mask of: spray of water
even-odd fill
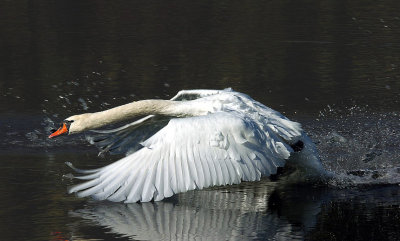
[[[355,106],[348,108],[337,108],[328,106],[325,110],[321,111],[318,119],[304,126],[309,134],[315,142],[319,151],[322,162],[327,169],[335,173],[334,177],[329,182],[330,185],[341,187],[384,184],[400,184],[400,114],[395,112],[387,113],[370,112],[367,106],[363,107]]]

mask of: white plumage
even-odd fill
[[[124,158],[107,166],[95,170],[81,171],[87,175],[75,178],[88,180],[69,189],[70,194],[76,192],[79,197],[91,196],[96,199],[120,202],[145,202],[153,200],[158,201],[177,193],[219,185],[237,184],[243,181],[253,181],[260,180],[261,176],[269,176],[276,173],[278,167],[282,167],[288,159],[299,167],[320,175],[324,170],[317,156],[314,145],[303,132],[299,124],[289,120],[279,113],[252,99],[247,95],[227,89],[225,90],[194,90],[182,91],[159,109],[153,104],[149,106],[155,110],[146,110],[147,106],[141,106],[139,112],[132,111],[134,107],[126,105],[127,112],[123,115],[136,116],[145,113],[151,115],[119,129],[102,132],[109,136],[115,134],[120,139],[111,139],[102,146],[107,150],[115,146],[120,148],[140,142],[140,146]],[[107,110],[98,115],[82,118],[75,116],[65,119],[71,122],[70,133],[91,129],[91,125],[98,127],[94,122],[108,122],[100,119],[107,118]],[[165,126],[148,138],[144,135],[135,135],[146,122],[149,126],[159,115],[172,116]],[[294,153],[291,145],[299,141],[304,142],[304,149],[299,153]],[[124,143],[124,139],[128,139],[129,134],[135,138],[130,137],[129,143]],[[92,123],[85,125],[85,119]]]

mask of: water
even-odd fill
[[[374,1],[254,1],[244,3],[225,1],[205,1],[189,3],[184,1],[74,2],[21,2],[0,2],[0,45],[2,50],[0,56],[0,232],[2,240],[74,240],[85,239],[100,240],[207,239],[211,240],[246,239],[371,240],[398,240],[400,227],[400,135],[400,68],[400,18],[398,1],[385,0],[378,3]],[[73,183],[63,175],[72,171],[63,163],[69,161],[80,167],[93,168],[118,160],[120,156],[97,157],[97,150],[86,142],[83,135],[52,140],[47,139],[50,130],[66,117],[77,113],[99,111],[135,100],[147,98],[171,98],[178,90],[199,88],[220,89],[227,87],[242,92],[300,122],[316,143],[324,165],[338,174],[338,178],[323,186],[305,185],[288,186],[266,180],[227,187],[220,187],[180,194],[162,202],[126,205],[82,199],[66,194],[66,188]]]

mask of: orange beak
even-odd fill
[[[68,133],[68,129],[65,123],[63,123],[63,124],[58,130],[54,132],[50,135],[49,134],[49,138],[51,138],[61,135],[65,133]]]

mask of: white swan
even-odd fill
[[[278,112],[267,107],[246,95],[229,89],[224,90],[183,90],[170,100],[142,100],[99,112],[72,116],[67,118],[60,129],[49,136],[50,138],[64,134],[72,134],[99,128],[106,125],[144,115],[148,116],[118,129],[101,132],[104,136],[96,141],[104,150],[119,149],[126,150],[126,146],[141,144],[135,150],[120,160],[102,168],[94,170],[81,170],[74,168],[77,172],[88,174],[75,178],[88,180],[69,189],[69,193],[76,193],[81,197],[90,196],[96,199],[120,202],[145,202],[153,200],[158,201],[177,193],[219,185],[236,184],[242,181],[253,181],[260,180],[261,176],[269,176],[277,173],[277,168],[284,166],[286,161],[308,176],[316,176],[327,175],[319,160],[315,146],[302,130],[300,124],[289,120]],[[146,125],[151,127],[159,116],[165,116],[169,121],[148,138],[141,128]]]

